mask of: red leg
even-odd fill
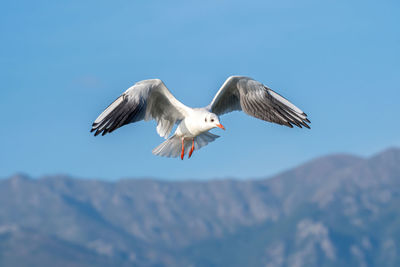
[[[192,146],[190,151],[189,154],[188,158],[190,158],[194,150],[194,137],[192,140]]]
[[[184,157],[184,138],[182,138],[182,146],[181,157],[182,161]]]

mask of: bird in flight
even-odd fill
[[[152,154],[168,157],[179,157],[183,160],[185,154],[189,151],[188,158],[192,156],[193,151],[197,150],[220,137],[208,131],[216,127],[226,130],[220,122],[219,116],[226,113],[237,110],[262,120],[275,123],[293,128],[293,126],[310,128],[307,123],[310,123],[305,113],[285,98],[261,83],[251,78],[243,76],[231,76],[224,83],[208,106],[200,108],[192,108],[183,104],[175,98],[160,79],[153,79],[140,81],[128,89],[105,109],[97,118],[92,125],[91,131],[96,136],[100,134],[105,135],[127,124],[143,120],[147,121],[154,119],[157,123],[157,131],[160,136],[168,139],[152,150]],[[168,138],[174,124],[178,125],[174,134]]]

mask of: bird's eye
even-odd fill
[[[205,118],[205,122],[207,122],[207,118]]]
[[[211,122],[214,122],[214,119],[211,119]]]

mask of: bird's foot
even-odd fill
[[[182,140],[182,147],[181,156],[181,160],[183,160],[184,156],[184,138],[180,139]]]
[[[194,137],[192,140],[192,146],[190,151],[189,154],[188,158],[190,158],[194,150]]]

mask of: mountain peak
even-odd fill
[[[396,147],[391,147],[387,149],[374,155],[370,158],[399,158],[400,156],[400,148]]]
[[[25,181],[33,179],[27,174],[23,173],[17,173],[13,175],[8,179],[12,180],[19,181]]]

